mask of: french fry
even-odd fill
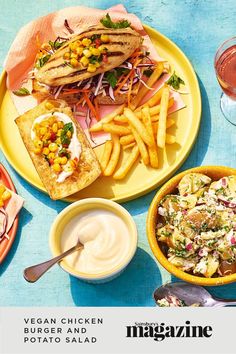
[[[100,164],[102,171],[103,172],[104,172],[108,164],[112,151],[113,146],[113,142],[110,140],[108,140],[104,145],[104,147],[102,155],[100,160]]]
[[[160,111],[160,104],[157,105],[150,108],[150,115],[153,117],[157,117],[155,116],[159,115]],[[168,109],[172,107],[174,103],[174,97],[169,98]],[[138,118],[141,118],[142,117],[141,110],[140,111],[135,110],[135,112],[134,112]],[[144,105],[140,107],[142,107],[142,108],[146,106],[147,105]],[[152,121],[154,121],[157,119],[152,119]]]
[[[113,176],[113,178],[119,180],[124,178],[128,173],[137,159],[140,153],[137,145],[135,145],[132,150],[128,157],[123,163],[119,169],[117,170]]]
[[[175,120],[171,118],[167,118],[166,125],[166,129],[168,129],[174,125],[175,125]],[[157,122],[153,122],[152,126],[153,125],[154,136],[155,135],[157,134],[158,126],[159,125],[158,120]]]
[[[119,137],[116,135],[114,134],[112,135],[113,147],[110,159],[106,168],[104,172],[103,171],[104,176],[111,176],[113,173],[118,163],[120,154],[120,149],[121,151]]]
[[[89,129],[91,133],[92,132],[98,132],[102,130],[103,129],[102,126],[104,123],[110,123],[117,115],[122,114],[123,110],[125,105],[123,104],[110,113],[103,117],[100,121],[95,124]]]
[[[122,115],[118,115],[114,118],[114,122],[119,123],[127,123],[128,121],[126,117],[125,118],[124,114],[120,114]]]
[[[156,67],[155,69],[145,84],[151,88],[161,75],[164,69],[164,65],[163,62],[159,62]],[[143,85],[142,88],[141,88],[131,104],[131,108],[134,109],[137,107],[149,90],[146,86]]]
[[[148,150],[150,162],[151,167],[156,168],[158,168],[158,157],[157,146],[155,142],[153,129],[152,124],[151,116],[150,115],[150,111],[149,107],[144,107],[142,110],[142,119],[146,128],[148,132],[151,136],[153,141],[153,145],[151,146],[152,147],[148,146]]]
[[[164,86],[162,86],[152,97],[141,106],[140,106],[136,109],[139,110],[143,108],[145,106],[147,106],[152,107],[156,105],[160,102]]]
[[[140,135],[139,136],[139,132],[134,128],[132,128],[132,132],[134,136],[136,142],[139,150],[140,152],[141,157],[145,165],[148,165],[149,163],[149,156],[147,148]]]
[[[133,142],[133,143],[126,145],[123,146],[123,150],[129,149],[135,146],[136,144],[136,142]]]
[[[127,145],[131,143],[135,142],[135,138],[134,138],[133,134],[127,134],[129,135],[122,136],[120,139],[120,144],[124,146],[125,145]]]
[[[136,131],[138,131],[138,132],[142,139],[148,146],[152,146],[153,144],[152,137],[150,136],[145,128],[144,124],[139,120],[131,109],[127,108],[124,109],[124,114],[127,118],[129,122]]]
[[[157,144],[160,148],[164,148],[166,139],[166,124],[168,107],[169,97],[169,87],[167,86],[165,86],[162,94],[161,101],[160,106],[161,104],[160,111],[159,120],[159,124],[157,132]]]
[[[166,134],[166,144],[172,144],[176,143],[176,137],[175,136],[170,134]]]
[[[131,133],[131,129],[128,127],[123,126],[114,124],[115,123],[105,123],[107,124],[103,124],[102,127],[104,131],[109,133],[119,135],[119,136],[126,135]]]

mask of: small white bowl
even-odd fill
[[[127,210],[115,202],[101,198],[88,198],[73,203],[60,212],[52,224],[49,236],[49,244],[53,256],[57,256],[62,253],[61,248],[61,237],[64,229],[71,219],[83,212],[94,209],[102,209],[110,211],[114,213],[124,221],[128,228],[131,241],[129,252],[122,263],[110,270],[97,274],[89,274],[80,272],[67,264],[65,260],[62,260],[59,264],[63,269],[71,275],[76,277],[84,281],[92,283],[102,283],[110,281],[119,275],[128,265],[136,252],[138,239],[137,228],[135,223],[132,217]]]

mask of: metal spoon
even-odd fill
[[[153,295],[156,304],[158,304],[157,301],[162,299],[170,295],[174,295],[179,299],[184,301],[187,306],[190,306],[194,304],[198,304],[202,307],[224,307],[230,305],[236,305],[236,299],[221,299],[214,297],[203,287],[182,282],[176,282],[174,283],[168,283],[156,289]]]
[[[46,272],[55,264],[59,262],[61,259],[78,250],[84,247],[79,241],[77,245],[71,248],[60,255],[54,258],[42,263],[26,268],[23,273],[25,280],[32,283],[35,282]]]

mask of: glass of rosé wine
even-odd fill
[[[220,85],[223,91],[220,102],[222,112],[227,120],[236,126],[236,37],[226,40],[219,48],[215,56],[215,69],[217,78]]]

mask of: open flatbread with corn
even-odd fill
[[[74,118],[71,110],[64,100],[44,100],[41,104],[22,115],[15,120],[20,132],[22,138],[36,169],[47,191],[52,199],[60,199],[75,193],[89,185],[98,178],[101,172],[98,160],[85,135],[79,124]]]

